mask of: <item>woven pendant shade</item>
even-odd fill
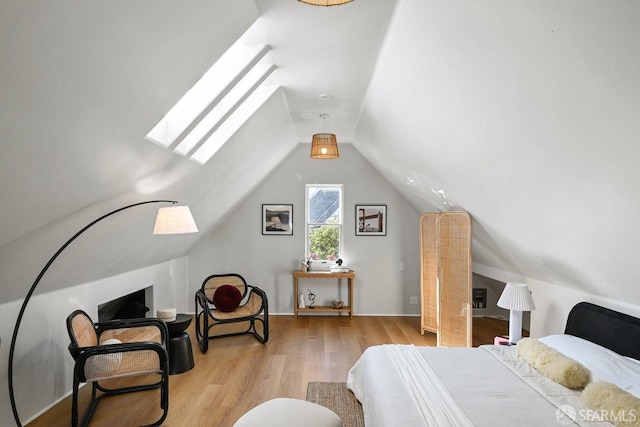
[[[312,5],[319,6],[330,6],[341,5],[349,2],[353,0],[298,0],[301,2]]]
[[[312,140],[310,157],[313,159],[334,159],[339,158],[339,154],[336,136],[334,134],[326,133],[313,134]]]

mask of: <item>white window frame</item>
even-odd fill
[[[325,188],[330,189],[339,189],[339,212],[340,219],[339,223],[329,225],[338,226],[339,230],[339,246],[338,254],[336,254],[336,259],[341,257],[344,249],[343,242],[344,244],[344,188],[343,184],[306,184],[305,189],[305,256],[307,259],[310,255],[310,235],[309,231],[311,226],[318,225],[328,225],[325,223],[311,223],[309,218],[310,210],[310,194],[312,190]],[[334,260],[319,260],[313,260],[327,264],[335,264]]]

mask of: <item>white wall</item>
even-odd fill
[[[174,307],[183,312],[187,310],[188,295],[186,288],[188,269],[187,257],[178,259],[89,283],[35,295],[28,304],[19,332],[14,357],[13,379],[15,396],[19,414],[23,424],[69,393],[72,386],[73,360],[67,349],[69,339],[66,329],[66,317],[76,309],[83,309],[97,322],[97,305],[153,285],[153,300],[149,315],[153,315],[158,307]],[[2,339],[0,350],[0,364],[5,368],[8,364],[10,342],[22,299],[0,305],[0,335]],[[0,419],[4,425],[12,424],[13,417],[9,401],[7,370],[3,368],[0,372]]]
[[[292,314],[294,301],[291,271],[298,268],[304,256],[304,227],[305,183],[344,184],[344,248],[341,258],[356,272],[354,309],[356,314],[419,314],[419,305],[409,305],[409,296],[419,296],[419,216],[351,144],[340,143],[340,158],[336,160],[309,160],[309,144],[301,144],[238,206],[216,230],[204,237],[189,255],[190,268],[189,291],[192,295],[201,285],[204,278],[213,273],[238,272],[250,282],[263,288],[268,294],[271,313]],[[355,236],[355,204],[387,204],[387,236]],[[261,204],[293,204],[294,236],[261,235]],[[300,281],[300,289],[310,288],[316,295],[317,306],[335,299],[346,300],[346,282],[342,286],[341,293],[328,281],[313,281],[309,279]],[[404,263],[405,271],[399,271],[400,263]]]
[[[474,271],[489,277],[506,282],[513,281],[527,284],[532,293],[532,297],[537,308],[530,313],[530,336],[539,337],[554,334],[563,333],[569,311],[576,304],[583,301],[589,302],[631,315],[640,318],[640,306],[624,301],[625,295],[617,295],[616,298],[610,297],[604,297],[575,288],[563,286],[526,277],[509,272],[491,268],[481,265],[474,265]]]
[[[616,298],[640,306],[640,265],[635,258],[640,239],[638,223],[640,170],[637,166],[640,100],[640,55],[628,54],[640,51],[640,1],[538,1],[400,0],[396,9],[369,87],[353,143],[418,212],[442,203],[433,192],[442,190],[448,200],[470,213],[474,220],[474,263],[605,297]]]
[[[535,311],[531,312],[531,336],[538,337],[553,334],[563,333],[568,313],[575,304],[584,301],[589,302],[631,315],[640,318],[640,306],[627,303],[619,299],[602,297],[574,289],[530,279],[526,282],[531,290],[536,307]]]

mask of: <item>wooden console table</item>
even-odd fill
[[[294,281],[294,314],[296,318],[300,312],[325,312],[348,313],[351,319],[353,316],[353,280],[355,277],[355,272],[345,272],[337,273],[321,271],[305,271],[297,270],[292,272]],[[342,308],[338,309],[331,306],[314,306],[314,308],[298,308],[298,301],[299,296],[298,287],[298,278],[325,279],[348,279],[348,300]]]

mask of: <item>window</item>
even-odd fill
[[[343,191],[342,185],[307,184],[306,189],[306,255],[314,260],[327,260],[331,261],[339,258],[341,252],[343,219],[343,211],[342,207]]]
[[[263,44],[245,43],[241,36],[227,51],[178,102],[146,136],[146,139],[160,145],[201,164],[205,164],[235,133],[277,90],[280,86],[269,80],[276,66],[266,63],[265,57],[270,50],[269,46]]]

